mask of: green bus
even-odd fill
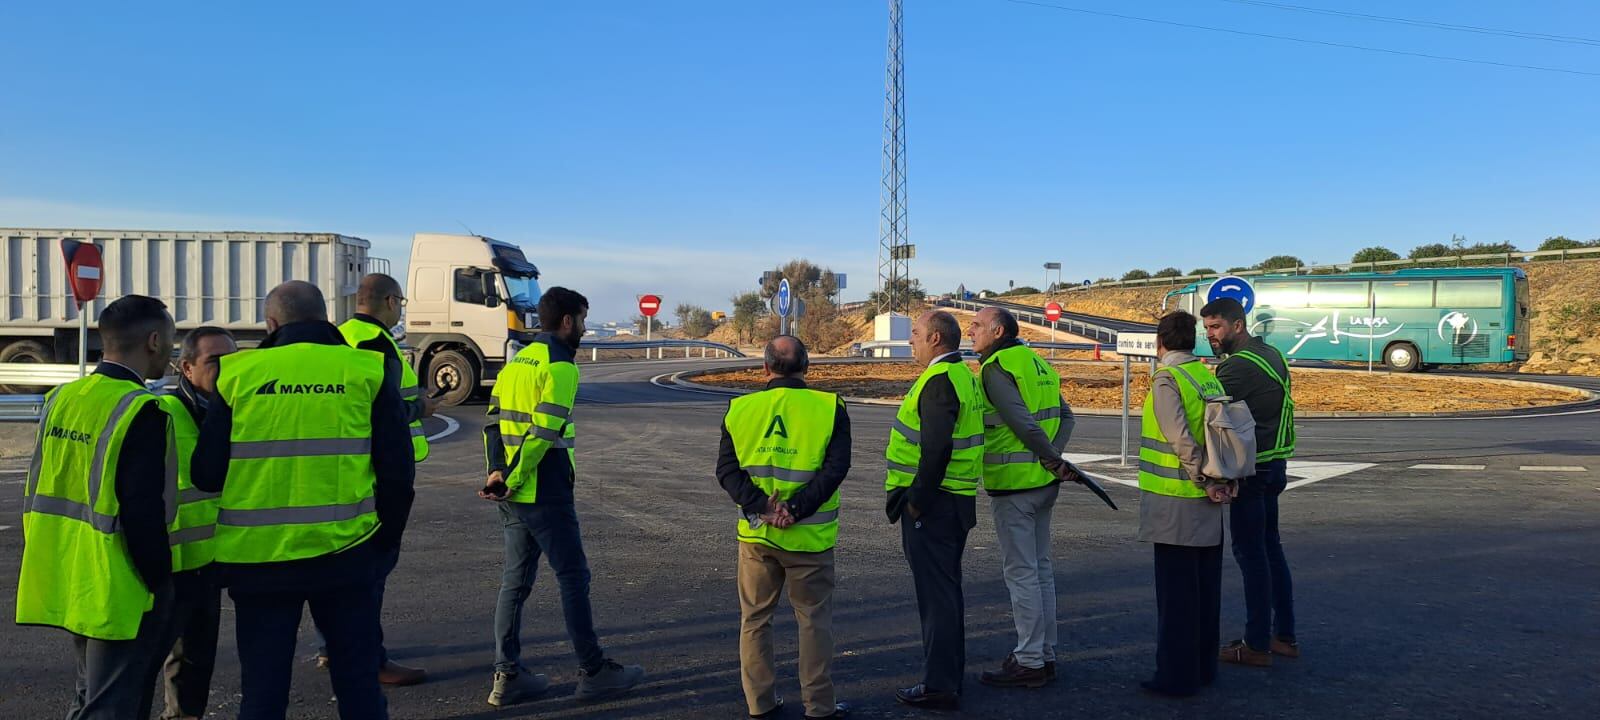
[[[1529,293],[1526,273],[1517,268],[1449,268],[1324,275],[1268,275],[1250,279],[1256,298],[1248,319],[1252,334],[1262,336],[1292,360],[1382,362],[1392,370],[1406,372],[1441,365],[1523,361],[1529,356]],[[1208,279],[1168,293],[1167,302],[1197,315],[1213,282]],[[1202,357],[1212,353],[1201,328],[1197,351]]]

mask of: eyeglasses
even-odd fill
[[[408,300],[404,296],[394,295],[390,295],[389,298],[398,300],[398,305],[402,308],[406,307]]]

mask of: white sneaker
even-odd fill
[[[495,672],[492,691],[487,700],[489,704],[497,707],[515,704],[536,698],[548,690],[550,683],[547,675],[530,673],[524,670],[520,672]]]

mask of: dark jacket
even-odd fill
[[[371,410],[371,460],[376,477],[375,500],[380,527],[369,540],[333,554],[299,560],[272,563],[223,565],[223,582],[245,592],[312,590],[376,580],[377,552],[391,552],[399,548],[414,496],[413,486],[415,469],[406,413],[399,394],[396,375],[387,373]],[[221,397],[212,394],[191,462],[191,476],[195,486],[207,492],[222,492],[227,479],[232,425],[232,410]],[[345,339],[335,326],[323,320],[285,324],[259,344],[260,348],[283,347],[298,344],[346,345]]]
[[[118,457],[115,479],[115,494],[119,504],[118,523],[127,545],[131,563],[148,589],[153,592],[170,581],[172,562],[168,541],[166,515],[166,453],[169,418],[157,403],[152,402],[143,406],[130,423]],[[102,361],[93,373],[144,385],[144,379],[140,374],[122,365]]]
[[[825,451],[822,465],[816,477],[792,496],[786,503],[790,513],[798,521],[814,514],[839,488],[850,469],[852,444],[849,419],[845,408],[840,404],[834,414],[831,435]],[[739,461],[731,435],[724,423],[721,427],[720,451],[716,469],[717,481],[747,516],[753,517],[766,512],[768,496],[752,480]],[[779,377],[768,382],[766,389],[781,388],[804,389],[808,386],[801,377]]]
[[[384,326],[381,321],[370,315],[362,313],[355,313],[352,319],[375,326],[380,330],[380,335],[357,344],[356,348],[377,352],[383,355],[385,362],[385,380],[392,378],[398,387],[403,376],[402,371],[405,360],[398,353],[388,327]],[[422,403],[419,395],[417,399],[405,402],[408,423],[421,419]]]
[[[918,411],[921,427],[921,439],[919,465],[910,488],[894,488],[888,495],[886,513],[891,523],[899,522],[908,502],[922,514],[935,514],[951,505],[961,523],[969,530],[976,525],[976,503],[974,497],[958,495],[944,491],[941,486],[953,453],[953,436],[960,409],[960,402],[946,374],[941,373],[929,379],[918,398]],[[964,362],[959,354],[952,353],[935,362]]]
[[[548,451],[537,461],[537,492],[533,504],[574,504],[574,471],[569,453],[564,451]],[[505,451],[499,424],[500,407],[492,402],[488,411],[488,422],[484,429],[486,464],[489,471],[499,471],[509,477],[510,469],[505,461]],[[574,363],[575,349],[548,332],[535,335],[533,342],[547,345],[551,363]]]
[[[1254,417],[1258,452],[1265,452],[1275,445],[1279,428],[1282,422],[1284,392],[1282,386],[1251,360],[1238,356],[1236,352],[1223,361],[1215,372],[1226,393],[1235,400],[1244,400]],[[1281,352],[1259,337],[1252,337],[1241,350],[1247,350],[1261,357],[1282,377],[1288,378],[1288,368]]]

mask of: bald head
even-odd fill
[[[1001,308],[989,307],[979,310],[969,327],[969,334],[973,342],[973,348],[981,355],[986,357],[998,349],[1004,343],[1017,337],[1019,329],[1016,319],[1009,311]]]
[[[787,335],[781,335],[772,339],[766,346],[764,356],[765,366],[770,375],[782,377],[802,377],[808,369],[809,359],[805,346],[798,338]]]
[[[379,273],[364,275],[357,291],[356,298],[360,311],[371,314],[373,310],[382,308],[390,297],[401,295],[401,289],[397,280],[390,275]]]
[[[298,322],[327,320],[326,304],[322,292],[317,287],[305,281],[291,280],[278,285],[269,292],[266,299],[266,317],[270,330],[274,330],[278,327]]]

